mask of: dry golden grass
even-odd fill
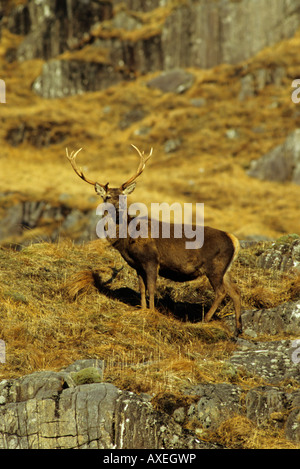
[[[298,449],[295,445],[287,441],[284,437],[284,432],[281,430],[273,430],[275,429],[270,427],[264,428],[257,428],[253,422],[245,417],[240,416],[236,416],[227,420],[221,424],[215,433],[216,441],[225,446],[234,449]]]
[[[133,366],[144,364],[142,377],[147,366],[156,368],[158,363],[174,372],[174,380],[176,373],[189,375],[190,366],[183,366],[197,350],[192,346],[201,339],[208,344],[228,339],[229,333],[219,324],[209,326],[195,325],[178,321],[168,314],[144,312],[138,308],[137,281],[131,270],[113,253],[100,242],[92,243],[86,247],[73,246],[71,243],[65,242],[58,245],[46,244],[37,244],[26,248],[20,252],[5,250],[0,251],[2,268],[1,275],[1,337],[7,344],[7,362],[1,370],[2,377],[15,376],[39,369],[57,369],[82,356],[96,356],[108,360],[108,373],[116,366],[124,369],[126,363]],[[165,383],[163,377],[163,382],[153,381],[154,386],[163,387]],[[144,379],[144,387],[151,389],[149,383]],[[14,281],[12,285],[11,277],[14,272]],[[119,270],[118,277],[114,280],[115,274]],[[149,380],[153,379],[149,370]],[[78,271],[83,266],[86,270]]]
[[[57,244],[42,243],[29,246],[18,252],[4,249],[0,250],[1,272],[1,337],[7,344],[7,362],[1,369],[2,377],[13,377],[39,369],[58,369],[81,357],[93,357],[102,358],[108,361],[107,374],[116,374],[121,381],[133,367],[135,379],[129,379],[132,391],[140,379],[144,390],[156,392],[163,389],[173,390],[192,382],[225,379],[223,361],[233,351],[235,344],[229,340],[231,335],[222,322],[218,321],[206,324],[192,322],[201,320],[201,313],[209,308],[213,299],[212,291],[205,280],[178,285],[161,279],[158,286],[157,303],[158,311],[140,310],[137,280],[135,274],[105,242],[96,241],[80,247],[65,241]],[[276,306],[284,288],[286,301],[299,298],[299,289],[295,294],[294,285],[300,278],[291,275],[271,278],[271,274],[265,271],[257,272],[255,265],[245,267],[237,261],[232,273],[242,289],[244,308]],[[231,302],[224,301],[218,317],[233,313]],[[256,274],[258,283],[266,285],[264,289],[259,289],[248,280]],[[242,374],[239,379],[244,382]]]
[[[140,311],[137,280],[135,274],[111,248],[101,241],[92,242],[85,246],[77,246],[65,241],[57,244],[40,243],[28,247],[19,252],[4,249],[0,250],[1,270],[1,337],[8,345],[7,363],[2,370],[3,376],[17,376],[36,369],[59,369],[81,356],[95,356],[109,361],[109,370],[119,365],[125,360],[134,366],[142,363],[142,377],[146,370],[151,381],[151,371],[158,363],[163,375],[169,374],[169,385],[180,376],[189,382],[199,378],[217,381],[222,373],[222,363],[219,368],[216,363],[232,352],[234,345],[229,339],[231,334],[219,320],[207,325],[193,322],[201,320],[201,313],[209,308],[213,298],[212,291],[205,279],[179,285],[160,279],[158,287],[157,302],[158,312]],[[286,301],[299,298],[299,277],[275,274],[272,279],[270,272],[257,270],[255,266],[244,266],[237,261],[232,274],[242,290],[244,308],[269,307],[278,305],[284,289]],[[219,312],[219,318],[233,313],[232,305],[225,300]],[[153,380],[153,387],[165,387],[165,376],[162,381]],[[255,274],[259,285],[264,284],[265,288],[258,288],[254,283]],[[144,387],[152,387],[144,379]]]

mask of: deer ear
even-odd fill
[[[102,197],[104,197],[107,193],[107,191],[103,186],[99,185],[96,181],[95,185],[95,189],[96,193]]]
[[[132,193],[136,186],[136,183],[134,182],[132,183],[122,191],[123,196],[124,195],[127,195],[131,193]]]

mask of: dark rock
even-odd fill
[[[247,393],[245,401],[247,412],[247,417],[254,421],[259,427],[264,427],[272,425],[272,427],[279,428],[284,428],[286,438],[291,441],[298,443],[300,440],[300,391],[288,392],[284,391],[277,387],[267,386],[263,386],[251,390]]]
[[[103,360],[95,359],[81,359],[83,360],[78,360],[73,363],[64,369],[63,371],[70,373],[71,372],[77,372],[81,370],[89,367],[93,367],[99,370],[103,373],[104,367],[104,362]]]
[[[289,135],[285,142],[272,150],[267,154],[263,156],[259,159],[252,162],[251,166],[248,173],[251,177],[255,177],[262,180],[268,180],[282,182],[290,181],[296,184],[300,184],[300,129],[296,129],[293,133]]]
[[[12,235],[21,234],[23,230],[21,221],[23,213],[23,208],[21,204],[13,204],[5,210],[5,216],[1,219],[0,232],[0,241],[2,241],[12,236]]]
[[[31,20],[28,5],[18,5],[12,11],[8,19],[7,26],[10,31],[14,34],[22,35],[26,35],[30,32],[31,28]]]
[[[281,428],[283,427],[286,421],[288,414],[293,409],[293,402],[300,394],[299,390],[292,393],[290,393],[283,391],[278,387],[268,386],[262,386],[252,389],[247,393],[245,401],[247,411],[246,413],[247,417],[254,421],[259,427],[263,427],[267,425],[271,422],[275,424],[276,427]]]
[[[33,90],[39,95],[45,98],[57,98],[72,95],[89,91],[95,91],[103,89],[118,83],[125,78],[124,74],[120,71],[115,71],[113,67],[109,65],[100,63],[75,60],[53,60],[44,64],[42,74],[37,78],[33,84]]]
[[[147,82],[147,86],[150,88],[159,88],[162,92],[183,93],[189,89],[193,84],[194,80],[194,76],[192,74],[180,69],[176,69],[171,71],[165,72],[153,79]]]
[[[298,403],[298,407],[294,408],[290,413],[287,419],[285,430],[285,432],[286,438],[296,443],[300,443],[300,407]]]
[[[23,227],[28,228],[33,228],[38,225],[38,223],[44,211],[46,206],[46,202],[42,201],[25,201],[23,204],[22,225]]]
[[[21,144],[26,141],[28,143],[38,148],[50,146],[50,145],[60,143],[65,139],[67,135],[66,131],[61,130],[62,123],[58,124],[53,122],[41,123],[36,126],[31,125],[30,123],[25,122],[21,122],[15,127],[13,127],[7,132],[6,139],[12,146],[17,146]]]
[[[300,334],[300,301],[285,303],[274,308],[258,310],[252,310],[243,312],[242,317],[243,325],[243,329],[245,333],[253,337],[256,337],[260,334],[267,334],[273,336],[284,333],[291,334]],[[224,319],[229,326],[234,328],[234,320],[233,316],[229,316]]]
[[[62,372],[58,373],[50,371],[46,371],[44,372],[37,372],[12,381],[5,380],[0,382],[0,395],[4,397],[7,404],[18,402],[21,403],[35,399],[45,399],[50,398],[61,393],[63,389],[69,387],[66,383],[66,374]]]
[[[131,126],[132,124],[141,120],[147,115],[146,111],[141,108],[134,108],[129,111],[125,113],[121,120],[119,124],[120,129],[124,130]]]
[[[66,48],[66,44],[67,39],[66,37],[61,41],[57,40],[61,35],[61,24],[58,19],[51,19],[47,18],[44,22],[40,24],[39,28],[35,28],[30,34],[26,36],[24,40],[18,48],[16,55],[17,60],[21,61],[30,60],[36,58],[42,58],[47,60],[62,53]]]
[[[28,235],[24,241],[22,237],[23,232],[29,228],[33,230],[34,228],[46,226],[48,227],[45,237],[45,241],[54,241],[66,235],[71,236],[75,241],[80,242],[92,240],[97,238],[96,227],[99,218],[94,210],[81,211],[77,209],[73,209],[62,203],[59,205],[53,205],[43,200],[35,200],[37,201],[26,200],[19,194],[9,193],[11,194],[0,194],[0,199],[5,210],[1,219],[0,230],[0,242],[14,243],[16,239],[19,245],[33,242],[34,238],[34,231],[32,240]],[[37,242],[43,240],[41,232],[39,238]],[[52,230],[49,231],[49,223],[52,223]]]
[[[99,90],[130,76],[135,76],[136,72],[145,73],[160,70],[171,71],[188,67],[209,68],[224,62],[233,64],[249,58],[263,48],[295,33],[300,21],[300,0],[294,0],[292,4],[288,4],[283,0],[278,0],[272,7],[272,15],[268,14],[270,10],[269,0],[255,0],[251,2],[244,0],[237,2],[218,0],[212,3],[208,0],[188,1],[183,5],[172,8],[166,20],[155,27],[150,27],[130,11],[137,9],[147,11],[167,3],[163,1],[145,2],[134,0],[127,2],[127,9],[114,9],[111,1],[73,0],[36,2],[32,0],[25,6],[13,12],[10,19],[12,31],[29,31],[16,51],[9,51],[8,56],[11,62],[16,56],[20,61],[38,57],[48,61],[65,51],[82,49],[86,44],[92,44],[107,52],[108,61],[95,71],[95,64],[80,65],[75,59],[72,65],[60,64],[45,65],[42,76],[37,79],[34,86],[35,91],[45,97],[59,97],[82,92]],[[241,100],[258,92],[269,83],[280,84],[286,71],[280,66],[274,69],[263,69],[245,75],[242,79]],[[186,83],[173,84],[172,92],[183,92],[192,85],[188,78]],[[129,38],[123,31],[138,31]],[[108,20],[102,31],[101,25],[104,20]],[[165,91],[167,82],[159,86]],[[255,35],[252,28],[248,24],[255,25]]]
[[[51,0],[46,0],[42,2],[28,1],[28,19],[27,23],[30,29],[29,33],[19,47],[17,53],[18,60],[26,60],[34,58],[42,58],[47,60],[58,55],[64,51],[77,46],[84,37],[89,34],[90,28],[96,23],[108,19],[112,17],[112,3],[107,1],[66,0],[55,2]],[[14,13],[11,18],[11,29],[16,31],[17,25]]]
[[[270,7],[270,0],[243,0],[236,2],[228,0],[218,0],[213,3],[209,0],[200,0],[196,2],[190,0],[174,8],[164,23],[154,32],[130,41],[117,38],[102,39],[101,47],[105,44],[111,52],[112,64],[120,66],[121,63],[131,71],[170,70],[182,67],[195,67],[208,68],[223,63],[237,63],[252,56],[263,48],[276,43],[282,39],[293,35],[299,26],[299,0],[288,3],[283,0],[279,0]],[[60,2],[49,0],[38,2],[31,0],[27,4],[18,6],[9,13],[8,22],[10,30],[18,34],[27,34],[15,55],[20,61],[38,57],[47,60],[67,50],[82,47],[86,41],[92,41],[92,27],[105,20],[112,20],[111,28],[118,30],[135,30],[141,28],[141,23],[137,17],[124,10],[117,10],[114,17],[113,5],[120,2],[83,0],[64,0]],[[269,71],[262,69],[243,81],[241,95],[246,96],[260,89],[270,82],[279,83],[282,78],[282,70]],[[169,2],[165,0],[146,1],[138,0],[128,0],[126,5],[129,11],[134,10],[150,11]],[[250,26],[255,24],[255,34]]]
[[[265,68],[259,69],[254,72],[246,74],[241,79],[241,89],[239,94],[239,98],[241,101],[247,98],[252,97],[256,95],[261,91],[268,85],[273,84],[276,86],[280,86],[282,83],[286,75],[286,70],[282,67],[277,67],[273,69],[269,69]]]
[[[247,391],[237,385],[225,383],[220,383],[216,384],[203,384],[194,386],[189,389],[187,394],[192,395],[195,401],[190,407],[184,415],[197,429],[197,435],[207,434],[207,431],[215,431],[224,421],[238,415],[243,416],[251,420],[260,428],[271,427],[277,429],[284,429],[286,438],[296,443],[300,441],[299,427],[300,391],[293,391],[289,392],[279,387],[271,386],[263,386],[255,387]],[[182,418],[183,408],[177,408],[178,414]],[[176,410],[173,414],[175,419],[176,414]],[[201,398],[196,401],[197,396]]]
[[[199,400],[188,409],[188,418],[195,421],[205,430],[214,430],[225,420],[234,414],[240,414],[242,409],[241,402],[241,388],[233,384],[221,383],[216,384],[210,384],[196,385],[188,390],[188,394],[195,396],[199,396]]]

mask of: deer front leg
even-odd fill
[[[146,309],[147,308],[146,299],[146,288],[144,279],[142,275],[138,274],[139,281],[139,285],[141,297],[141,307],[142,309]]]
[[[155,310],[154,301],[156,286],[158,267],[156,264],[148,264],[144,270],[138,272],[139,284],[140,291],[141,297],[141,308],[147,308],[146,297],[146,291],[148,292],[149,298],[149,310]]]
[[[157,278],[158,272],[158,265],[153,263],[147,266],[146,274],[147,282],[147,288],[149,296],[149,306],[150,310],[155,310],[154,299],[155,295]]]

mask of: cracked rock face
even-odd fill
[[[31,374],[15,380],[3,380],[0,384],[0,449],[162,449],[213,449],[218,446],[198,439],[208,431],[215,431],[221,423],[234,416],[239,415],[249,418],[259,427],[263,428],[270,424],[285,431],[286,438],[296,443],[300,441],[300,391],[283,387],[279,384],[285,379],[292,379],[300,381],[298,352],[300,340],[295,344],[296,348],[288,341],[269,342],[259,345],[239,338],[237,349],[227,364],[236,371],[242,366],[248,373],[262,376],[269,385],[255,387],[248,390],[239,385],[228,383],[201,383],[186,390],[186,395],[193,398],[193,403],[185,407],[179,402],[177,407],[170,414],[154,409],[150,396],[136,394],[126,391],[122,391],[110,383],[101,382],[104,363],[100,360],[80,360],[59,372],[44,371]],[[197,432],[187,431],[182,424],[189,422],[197,427]]]
[[[295,234],[295,235],[284,236],[275,242],[271,248],[266,250],[258,259],[258,267],[273,269],[278,270],[285,272],[292,269],[300,270],[300,240],[299,236]]]
[[[148,398],[138,396],[130,392],[122,391],[109,383],[90,382],[91,376],[90,367],[79,370],[80,365],[69,369],[81,371],[88,370],[89,384],[76,385],[74,381],[74,371],[48,372],[37,372],[15,380],[5,380],[0,383],[0,449],[54,449],[91,448],[101,449],[178,448],[192,448],[211,447],[210,444],[201,443],[182,429],[180,425],[164,414],[154,410]],[[97,378],[101,373],[101,369],[94,368],[99,371]]]
[[[298,334],[300,338],[300,301],[295,301],[282,304],[277,307],[266,309],[245,311],[242,315],[243,326],[245,333],[254,338],[261,334],[266,334],[272,336],[283,333],[290,334]],[[229,315],[225,320],[231,328],[234,324],[233,317]]]
[[[226,383],[220,383],[216,384],[210,384],[198,385],[190,389],[188,392],[199,397],[198,402],[190,407],[188,414],[190,419],[196,419],[202,427],[204,429],[214,430],[219,426],[221,422],[225,420],[234,414],[241,413],[241,388],[238,386]]]
[[[278,384],[284,380],[294,380],[300,383],[299,361],[293,359],[294,355],[294,341],[286,340],[281,341],[267,342],[245,345],[239,350],[234,353],[229,362],[237,368],[243,368],[248,372],[262,377],[267,382],[273,384]]]

